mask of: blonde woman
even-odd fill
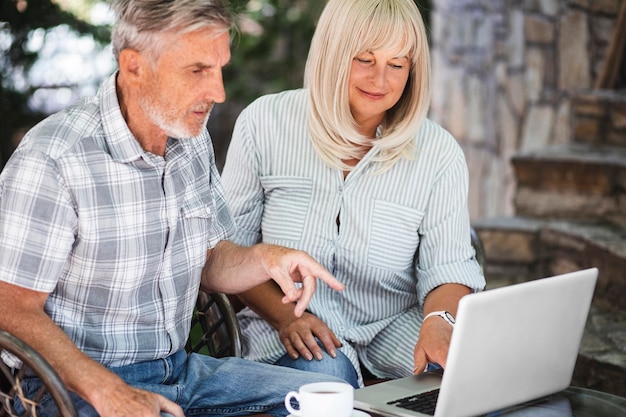
[[[377,377],[394,378],[422,372],[430,362],[444,367],[458,301],[464,295],[484,288],[485,282],[470,241],[470,224],[467,206],[468,174],[463,152],[451,135],[426,117],[429,103],[430,66],[427,40],[423,21],[413,0],[330,0],[320,17],[307,60],[304,88],[261,97],[244,110],[238,118],[222,176],[226,194],[238,227],[235,241],[246,246],[265,241],[307,251],[347,286],[340,294],[321,283],[303,317],[296,317],[291,305],[281,303],[282,293],[271,282],[239,295],[247,307],[238,314],[244,335],[244,353],[248,359],[339,376],[357,387],[363,384],[363,370]]]

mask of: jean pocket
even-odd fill
[[[264,190],[265,198],[263,215],[261,224],[264,241],[273,241],[288,240],[295,241],[301,239],[311,199],[312,189],[312,179],[305,177],[268,176],[260,178]]]
[[[418,229],[425,213],[413,208],[395,203],[381,200],[375,200],[371,220],[368,250],[368,265],[392,271],[404,271],[412,267],[419,241]]]

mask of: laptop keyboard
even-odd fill
[[[387,404],[396,406],[429,415],[434,415],[438,397],[439,389],[425,392],[419,394],[413,395],[388,402]]]

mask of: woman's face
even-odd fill
[[[376,50],[363,52],[354,57],[351,66],[348,86],[349,90],[349,103],[352,114],[363,134],[371,134],[382,121],[386,111],[393,107],[399,100],[407,83],[410,71],[410,61],[407,56],[399,56],[399,49],[392,50]]]

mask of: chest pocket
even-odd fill
[[[403,271],[411,268],[419,242],[418,228],[424,215],[424,213],[409,207],[381,200],[376,200],[373,208],[369,238],[368,253],[368,265],[394,271]]]
[[[265,199],[261,227],[264,241],[274,243],[284,240],[296,241],[301,239],[310,204],[312,192],[312,179],[305,177],[268,176],[260,178],[264,191]]]
[[[181,209],[177,233],[180,233],[180,239],[178,236],[174,239],[182,244],[185,249],[188,260],[195,268],[203,266],[206,260],[206,252],[208,248],[211,236],[212,226],[215,220],[214,205],[201,202],[195,202],[192,204],[185,204]]]

